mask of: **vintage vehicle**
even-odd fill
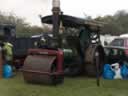
[[[11,37],[15,38],[16,36],[16,26],[12,24],[0,24],[0,36],[1,38],[0,39],[4,38],[8,38],[10,37],[13,38]]]
[[[105,46],[106,59],[106,63],[113,64],[111,63],[120,62],[122,65],[123,62],[127,62],[128,60],[128,38],[126,37],[122,38],[124,37],[119,37],[115,39],[109,44],[110,45]]]
[[[40,48],[35,49],[31,49],[28,51],[28,55],[24,62],[23,71],[24,80],[28,82],[35,83],[46,83],[51,84],[62,83],[63,79],[64,79],[64,75],[74,76],[83,75],[81,74],[96,77],[97,75],[97,82],[99,78],[99,76],[102,72],[104,61],[104,50],[101,44],[100,39],[100,29],[102,26],[102,24],[93,20],[87,20],[68,15],[64,15],[62,11],[60,9],[60,0],[53,0],[53,10],[52,8],[53,15],[49,15],[44,17],[41,17],[41,22],[47,24],[49,24],[53,26],[53,30],[52,31],[53,37],[49,37],[48,35],[45,35],[45,39],[42,40]]]

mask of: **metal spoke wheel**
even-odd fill
[[[95,45],[90,45],[86,51],[85,54],[85,64],[86,62],[85,67],[85,71],[87,75],[87,76],[92,77],[97,77],[97,72],[100,76],[102,73],[102,72],[104,61],[104,51],[102,47],[103,46],[97,45],[99,46]]]

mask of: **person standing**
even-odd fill
[[[13,45],[10,43],[6,41],[5,43],[4,41],[3,52],[6,65],[7,64],[12,65],[13,55]]]

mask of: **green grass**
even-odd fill
[[[91,79],[83,77],[71,78],[65,78],[65,80],[64,84],[63,84],[56,86],[38,85],[29,84],[25,83],[21,74],[19,75],[18,73],[18,75],[10,79],[1,79],[0,82],[0,96],[128,96],[128,81],[126,80],[101,80],[101,85],[102,86],[98,87],[96,85],[95,79]]]

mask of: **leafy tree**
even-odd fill
[[[22,18],[18,17],[13,14],[10,14],[8,15],[4,13],[0,12],[0,23],[3,24],[12,24],[16,26],[16,35],[19,37],[23,36],[24,37],[32,36],[33,35],[37,34],[41,34],[41,33],[49,30],[50,29],[46,26],[44,27],[34,26],[30,26],[30,24],[26,22],[24,18]]]
[[[102,34],[106,34],[117,35],[123,34],[128,32],[128,12],[124,11],[126,10],[120,10],[122,11],[118,11],[112,16],[113,15],[109,15],[102,17],[100,17],[100,16],[94,19],[102,22],[105,22],[106,23],[102,29]]]

